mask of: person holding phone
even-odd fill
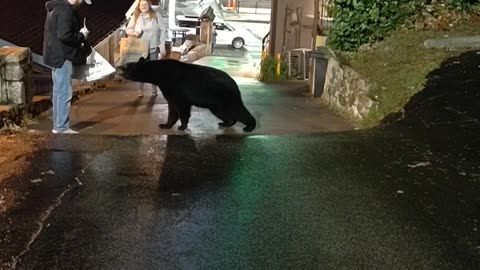
[[[45,6],[47,11],[45,23],[43,53],[43,57],[44,63],[52,69],[53,93],[52,101],[53,105],[53,126],[52,133],[59,133],[74,134],[79,132],[70,129],[69,122],[70,109],[73,91],[72,80],[73,66],[85,64],[87,58],[91,51],[91,47],[87,42],[89,31],[82,22],[77,12],[77,8],[84,2],[91,6],[91,0],[53,0],[46,2]]]

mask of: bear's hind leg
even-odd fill
[[[209,110],[218,118],[224,122],[222,122],[218,123],[219,127],[223,128],[230,127],[236,124],[237,121],[230,118],[228,114],[224,109],[212,108]]]
[[[246,125],[246,127],[244,127],[243,131],[248,132],[252,131],[256,126],[256,120],[244,106],[245,105],[242,105],[236,108],[238,109],[235,112],[238,117],[238,121]]]
[[[223,122],[218,123],[219,127],[223,128],[227,128],[232,126],[236,124],[238,122],[234,120],[228,120]]]

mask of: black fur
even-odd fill
[[[245,124],[244,131],[249,132],[253,130],[256,126],[256,120],[245,107],[242,101],[240,92],[237,83],[227,74],[220,70],[209,67],[199,65],[183,63],[175,60],[163,60],[147,61],[142,58],[136,63],[130,63],[120,67],[116,71],[125,78],[130,80],[154,84],[158,86],[168,103],[168,119],[166,123],[160,125],[160,128],[170,129],[180,119],[181,124],[177,129],[182,130],[187,129],[192,105],[198,107],[207,108],[223,122],[219,123],[219,127],[229,127],[234,125],[237,121]]]

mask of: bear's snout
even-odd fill
[[[124,75],[125,71],[125,68],[122,66],[118,67],[116,67],[116,74],[120,75]]]

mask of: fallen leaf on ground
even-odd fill
[[[429,162],[419,162],[419,163],[408,165],[409,168],[413,168],[424,167],[429,166],[432,164]]]
[[[53,175],[56,173],[52,170],[48,170],[50,171],[42,172],[41,175]]]

